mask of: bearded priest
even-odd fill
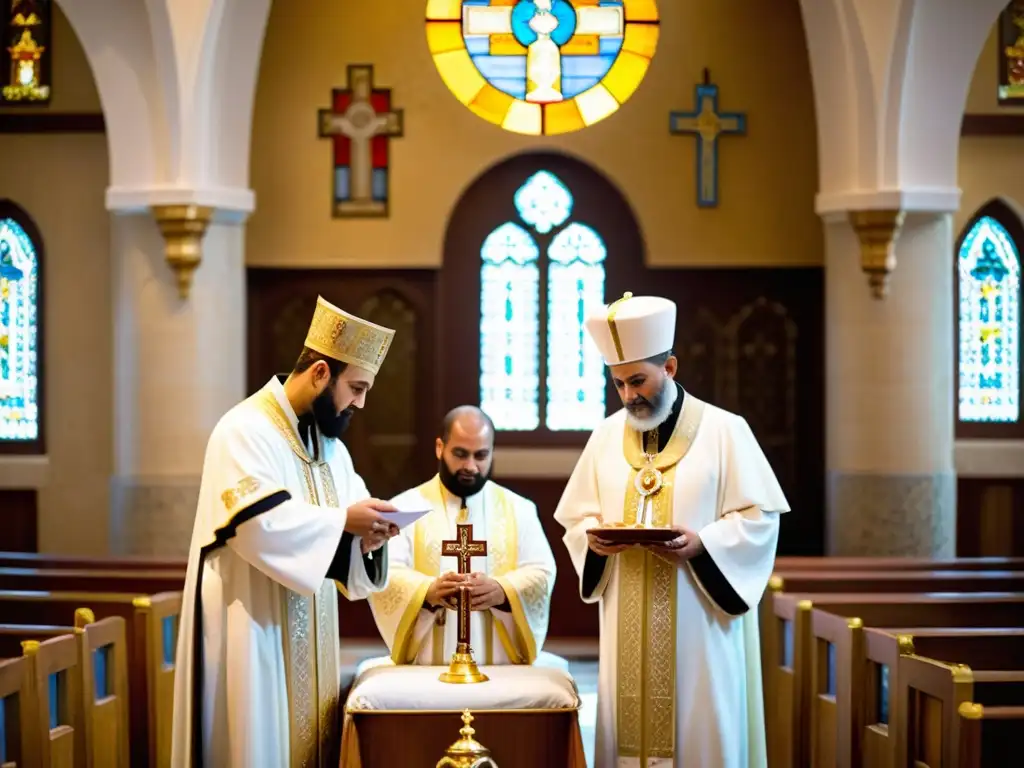
[[[583,602],[600,604],[601,620],[596,768],[745,768],[767,765],[756,610],[773,568],[781,513],[790,509],[775,476],[745,419],[697,399],[674,381],[678,363],[672,352],[676,322],[676,304],[660,297],[634,297],[630,293],[586,319],[586,329],[602,355],[624,408],[606,419],[591,436],[571,476],[555,514],[578,575]],[[622,544],[600,530],[638,524],[671,529],[677,536],[661,543]]]
[[[534,504],[491,480],[495,431],[490,418],[476,406],[462,406],[448,413],[435,446],[439,472],[432,479],[392,499],[398,508],[431,508],[431,512],[388,542],[390,569],[388,588],[369,597],[377,626],[388,645],[393,664],[447,665],[456,648],[458,627],[455,596],[460,584],[470,587],[470,644],[479,665],[536,663],[568,669],[565,659],[541,652],[547,632],[551,594],[555,577],[555,561]],[[442,540],[456,540],[458,523],[471,523],[473,539],[487,542],[487,555],[470,560],[470,574],[458,575],[457,557],[442,555]]]
[[[388,550],[380,548],[399,529],[385,518],[394,506],[371,498],[340,438],[354,410],[362,408],[395,332],[354,317],[320,298],[302,351],[290,375],[272,378],[261,390],[230,410],[216,425],[207,446],[180,619],[175,682],[171,765],[176,767],[337,766],[339,674],[337,588],[349,599],[361,599],[385,586]]]

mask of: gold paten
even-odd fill
[[[213,207],[191,205],[163,205],[151,207],[153,214],[164,238],[166,261],[175,272],[179,295],[183,299],[188,298],[192,284],[194,273],[201,261],[202,256],[201,245],[213,215]]]

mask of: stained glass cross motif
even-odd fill
[[[374,88],[373,66],[367,65],[350,65],[348,69],[348,89],[334,89],[332,96],[332,108],[319,110],[319,137],[333,140],[335,173],[334,196],[334,217],[383,217],[388,215],[389,140],[403,135],[403,110],[391,108],[391,90]]]
[[[958,419],[967,422],[1016,422],[1020,416],[1020,405],[1018,401],[1020,370],[1020,259],[1016,246],[1006,229],[994,217],[982,216],[963,239],[959,255],[959,388]]]
[[[0,223],[0,440],[35,440],[39,433],[37,331],[38,265],[34,245],[21,226],[11,219],[2,219]]]
[[[670,134],[675,135],[694,135],[696,139],[697,167],[697,198],[699,207],[715,207],[718,203],[718,138],[722,135],[743,135],[746,131],[746,115],[742,113],[718,113],[718,86],[711,83],[709,71],[705,69],[702,83],[695,87],[696,109],[691,112],[670,112]]]
[[[622,5],[574,7],[566,0],[521,0],[513,5],[463,5],[463,33],[467,36],[487,36],[491,41],[491,55],[521,55],[524,47],[526,51],[526,102],[545,104],[562,101],[565,97],[562,81],[563,69],[563,54],[598,52],[602,38],[621,38],[626,27]]]

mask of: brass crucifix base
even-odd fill
[[[440,682],[460,684],[477,683],[488,681],[488,677],[480,671],[473,657],[471,647],[465,643],[459,643],[451,659],[448,671],[441,674],[439,678]]]

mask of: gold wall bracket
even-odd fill
[[[873,296],[877,299],[884,299],[889,293],[889,279],[896,266],[895,245],[905,218],[905,211],[890,209],[849,211],[849,221],[859,237],[862,269],[868,276],[869,285]]]
[[[165,241],[165,257],[168,264],[175,273],[179,294],[182,299],[187,299],[190,293],[194,273],[202,260],[202,243],[214,211],[212,207],[185,204],[155,206],[151,209]]]

